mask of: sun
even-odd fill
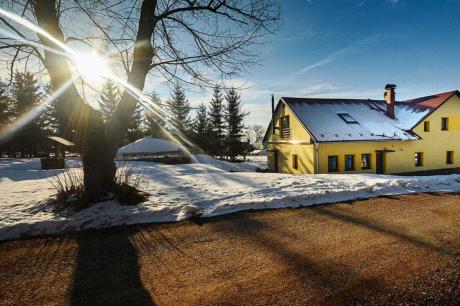
[[[80,75],[85,81],[89,82],[93,85],[100,85],[110,76],[111,72],[110,68],[105,58],[94,52],[89,52],[87,53],[77,53],[72,56],[72,62],[75,68]]]

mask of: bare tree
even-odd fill
[[[71,66],[65,54],[53,51],[56,47],[56,42],[42,34],[35,36],[28,32],[22,32],[7,18],[0,15],[0,23],[17,36],[16,40],[0,35],[2,58],[6,58],[11,69],[21,62],[26,66],[35,59],[37,67],[44,67],[54,87],[68,86],[59,104],[58,111],[68,124],[68,128],[75,131],[82,148],[85,190],[90,201],[96,200],[107,193],[113,186],[115,171],[114,157],[118,146],[122,141],[137,103],[149,104],[140,96],[148,77],[159,77],[172,82],[178,81],[201,87],[214,87],[215,82],[243,72],[250,65],[258,61],[258,55],[252,46],[266,42],[275,29],[279,18],[279,8],[275,0],[121,0],[114,1],[66,0],[3,0],[2,7],[12,10],[35,23],[52,35],[58,42],[69,44],[76,42],[92,45],[96,42],[109,50],[112,59],[117,58],[118,71],[124,74],[127,83],[112,121],[105,125],[99,113],[87,104],[76,80],[68,85],[73,76]],[[75,27],[76,18],[80,26]]]

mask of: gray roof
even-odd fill
[[[318,142],[353,141],[377,141],[400,140],[416,140],[421,138],[410,130],[431,111],[429,108],[423,107],[413,104],[402,102],[395,103],[395,111],[396,119],[392,119],[385,114],[386,108],[385,100],[366,100],[297,98],[283,97],[282,99],[295,114],[306,128]],[[357,122],[347,123],[342,114],[347,114]]]

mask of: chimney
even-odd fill
[[[272,94],[271,97],[271,107],[272,113],[271,111],[272,115],[272,133],[275,134],[275,104],[274,94]]]
[[[393,119],[395,119],[395,91],[396,85],[392,84],[387,84],[385,87],[385,91],[384,98],[387,106],[387,110],[386,112],[387,116]]]

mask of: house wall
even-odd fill
[[[274,120],[276,129],[274,135],[270,129],[268,136],[268,151],[277,151],[278,172],[298,174],[305,173],[314,173],[315,166],[315,161],[314,146],[311,142],[311,137],[290,109],[281,103]],[[284,139],[280,138],[280,133],[279,129],[280,125],[279,117],[288,115],[290,119],[290,125],[291,133],[289,139]],[[275,165],[274,154],[269,152],[267,159],[269,169],[275,172]],[[298,154],[298,170],[293,168],[293,155]]]
[[[460,98],[453,96],[434,112],[424,121],[430,121],[430,132],[424,132],[423,120],[412,130],[422,137],[422,140],[410,141],[366,142],[351,142],[323,143],[319,144],[319,173],[328,173],[328,156],[337,154],[339,162],[339,173],[345,173],[344,164],[344,156],[348,154],[355,154],[355,171],[347,171],[347,173],[376,173],[376,150],[392,150],[396,152],[386,152],[385,173],[400,173],[444,169],[455,168],[460,167]],[[365,153],[371,153],[371,159],[372,169],[368,170],[361,170],[360,164],[361,154]],[[449,117],[449,131],[441,131],[441,117]],[[423,166],[415,166],[415,152],[423,152]],[[446,151],[454,151],[454,164],[446,164]]]

